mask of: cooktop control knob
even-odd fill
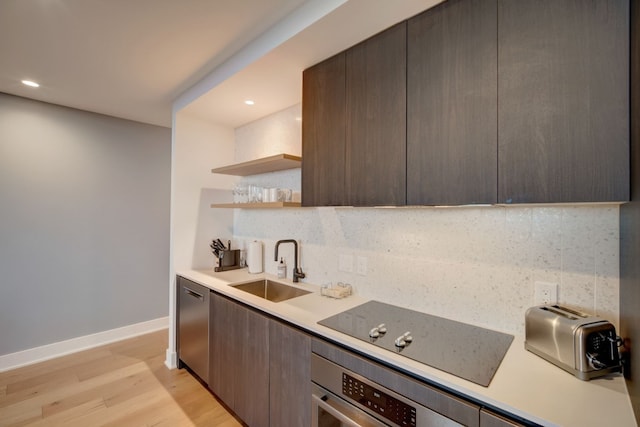
[[[387,331],[386,326],[384,323],[372,328],[369,332],[369,336],[372,338],[378,338],[381,334],[385,334]]]
[[[397,338],[394,342],[395,346],[400,348],[404,348],[405,347],[412,342],[413,339],[410,332],[405,332],[405,333]]]

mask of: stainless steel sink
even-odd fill
[[[268,300],[274,302],[280,302],[311,293],[311,292],[284,284],[265,279],[257,281],[235,285],[231,285],[235,288],[251,294]]]

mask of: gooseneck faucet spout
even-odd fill
[[[294,243],[294,261],[293,278],[293,282],[299,282],[299,279],[305,278],[306,276],[302,269],[298,267],[298,244],[296,240],[292,239],[287,239],[283,240],[276,241],[274,259],[277,263],[278,259],[278,250],[281,243]]]

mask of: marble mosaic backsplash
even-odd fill
[[[533,305],[534,285],[537,280],[559,284],[559,302],[606,318],[617,325],[619,308],[618,229],[618,206],[598,206],[594,207],[525,207],[360,209],[356,208],[314,208],[259,211],[238,210],[234,220],[234,238],[242,243],[257,239],[265,243],[265,271],[276,275],[276,262],[271,257],[277,239],[294,238],[300,242],[302,267],[309,282],[318,284],[341,281],[351,283],[357,293],[370,298],[457,320],[517,334],[524,333],[524,310]],[[353,256],[353,273],[339,271],[340,255]],[[357,257],[366,257],[367,275],[357,274]],[[284,245],[280,250],[292,269],[293,256]]]

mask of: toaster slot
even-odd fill
[[[584,318],[588,317],[587,315],[574,310],[569,309],[564,307],[560,307],[559,305],[550,305],[548,306],[540,307],[540,309],[547,311],[551,313],[556,314],[570,320],[577,320],[580,318]]]
[[[590,315],[580,312],[577,311],[569,308],[556,305],[552,306],[563,311],[571,314],[581,318],[585,318],[590,317]]]

